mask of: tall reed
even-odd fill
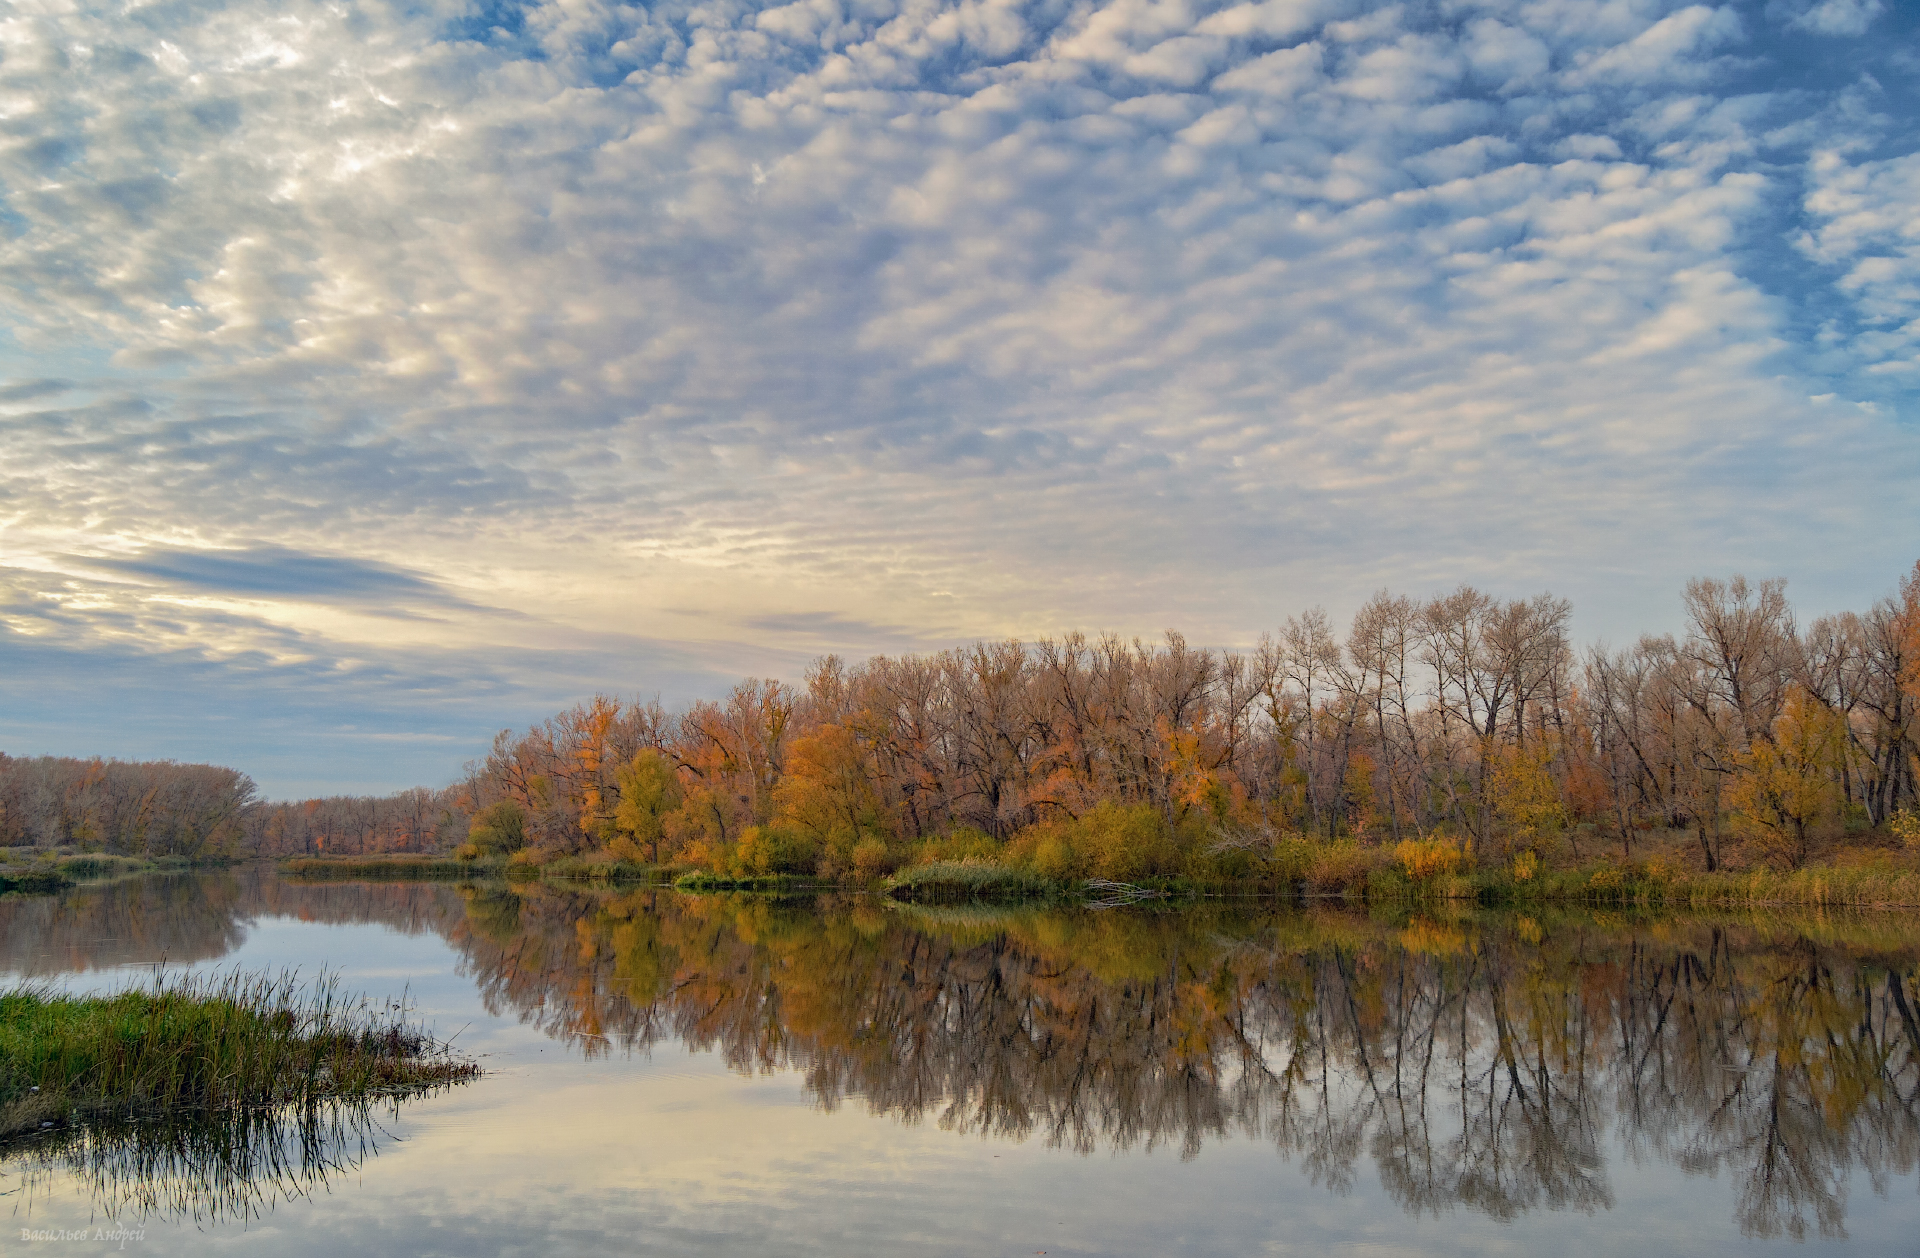
[[[328,1097],[392,1094],[476,1076],[478,1067],[406,1020],[404,1002],[375,1003],[343,997],[335,975],[305,985],[289,972],[276,976],[235,972],[223,975],[159,975],[149,984],[94,998],[58,994],[45,985],[21,986],[0,994],[0,1133],[86,1111],[141,1112],[187,1107],[206,1109],[313,1102]]]

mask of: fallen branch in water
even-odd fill
[[[1170,893],[1112,880],[1095,878],[1086,880],[1084,887],[1089,894],[1102,898],[1089,900],[1087,907],[1094,909],[1103,909],[1122,906],[1147,900],[1169,898]]]

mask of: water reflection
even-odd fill
[[[861,905],[826,911],[649,894],[589,897],[472,892],[460,943],[487,997],[593,1052],[674,1038],[720,1051],[738,1070],[800,1069],[823,1106],[854,1096],[910,1122],[928,1118],[953,1131],[1043,1140],[1087,1152],[1171,1143],[1189,1157],[1209,1138],[1240,1134],[1270,1141],[1324,1187],[1344,1192],[1365,1158],[1404,1209],[1437,1213],[1462,1206],[1505,1219],[1527,1210],[1610,1208],[1609,1137],[1630,1156],[1736,1178],[1742,1231],[1757,1236],[1842,1235],[1847,1176],[1863,1168],[1879,1191],[1913,1172],[1920,1145],[1920,1044],[1911,950],[1866,928],[1837,943],[1771,928],[1722,924],[1633,929],[1596,922],[1381,923],[1342,914],[1266,915],[1209,908],[1169,914],[932,915]]]
[[[19,1141],[5,1151],[7,1168],[17,1179],[11,1190],[20,1196],[15,1215],[30,1221],[36,1202],[66,1181],[77,1180],[100,1213],[110,1220],[187,1220],[203,1225],[249,1222],[281,1202],[325,1194],[332,1179],[357,1172],[387,1138],[385,1123],[398,1117],[400,1100],[379,1103],[333,1102],[304,1107],[242,1110],[132,1122],[95,1122]]]
[[[1437,1214],[1463,1208],[1505,1220],[1531,1210],[1609,1210],[1621,1159],[1729,1177],[1738,1188],[1737,1222],[1748,1236],[1844,1235],[1849,1178],[1862,1171],[1877,1192],[1910,1192],[1920,1140],[1920,1025],[1916,1025],[1915,944],[1905,919],[1626,921],[1591,916],[1444,921],[1214,904],[1176,912],[917,911],[855,897],[814,903],[496,886],[292,884],[244,876],[210,881],[198,906],[178,888],[158,912],[170,939],[223,939],[248,915],[273,911],[323,921],[374,921],[447,938],[491,1011],[518,1017],[591,1057],[675,1041],[718,1052],[738,1071],[798,1070],[822,1107],[857,1101],[901,1120],[996,1138],[1033,1138],[1084,1152],[1170,1146],[1191,1157],[1209,1140],[1244,1136],[1268,1142],[1329,1191],[1346,1192],[1369,1165],[1406,1211]],[[24,924],[0,903],[0,935],[12,949]],[[91,964],[79,942],[61,944],[64,965]]]

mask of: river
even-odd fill
[[[1912,1253],[1920,1230],[1920,919],[1892,916],[1389,915],[1246,900],[1157,909],[910,908],[865,895],[798,899],[440,883],[295,883],[261,867],[87,885],[59,896],[0,898],[0,969],[74,990],[114,989],[166,969],[326,972],[374,1001],[399,1000],[487,1068],[482,1079],[440,1093],[366,1107],[65,1132],[18,1142],[0,1154],[9,1252],[372,1254],[1052,1255],[1851,1252]]]

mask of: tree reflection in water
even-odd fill
[[[1749,1236],[1843,1234],[1847,1177],[1863,1169],[1879,1192],[1913,1172],[1920,1145],[1920,1031],[1915,1022],[1914,956],[1899,923],[1801,930],[1755,922],[1637,924],[1582,920],[1383,923],[1340,912],[1271,913],[1210,907],[1163,913],[929,913],[851,901],[813,907],[652,892],[602,896],[467,888],[467,919],[451,934],[492,1009],[517,1013],[591,1055],[673,1039],[718,1051],[738,1070],[798,1069],[826,1108],[857,1095],[875,1110],[961,1132],[1045,1141],[1085,1152],[1172,1144],[1191,1157],[1208,1138],[1238,1134],[1270,1141],[1327,1189],[1346,1192],[1365,1156],[1403,1208],[1436,1213],[1462,1206],[1505,1219],[1525,1211],[1610,1208],[1609,1141],[1633,1158],[1735,1177],[1740,1225]]]
[[[171,938],[226,938],[235,920],[265,912],[439,933],[453,945],[491,1012],[517,1017],[593,1056],[674,1041],[716,1051],[741,1072],[797,1069],[824,1108],[857,1098],[875,1111],[961,1133],[1042,1141],[1081,1151],[1171,1146],[1190,1157],[1208,1140],[1240,1135],[1270,1142],[1327,1190],[1348,1191],[1366,1160],[1405,1209],[1434,1214],[1463,1207],[1503,1219],[1536,1209],[1602,1211],[1615,1202],[1608,1168],[1621,1158],[1732,1178],[1741,1228],[1753,1236],[1842,1235],[1849,1178],[1862,1172],[1877,1192],[1910,1191],[1920,1140],[1920,1025],[1916,1025],[1915,936],[1906,917],[1618,920],[1595,916],[1380,920],[1353,913],[1214,903],[1177,911],[917,910],[853,896],[810,902],[492,885],[296,885],[252,875],[209,881],[199,926],[192,906],[170,900],[160,915]]]

